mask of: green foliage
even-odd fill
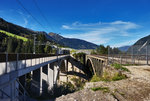
[[[96,75],[93,75],[93,76],[90,81],[91,82],[96,82],[101,81],[101,78]]]
[[[27,36],[31,38],[30,40],[25,40],[15,35],[14,36],[10,33],[6,33],[10,35],[9,36],[5,34],[1,33],[5,31],[2,31],[0,30],[1,31],[0,34],[0,44],[1,42],[0,48],[0,52],[16,53],[33,53],[33,35],[31,35]],[[41,43],[38,45],[36,45],[36,53],[52,53],[53,51],[51,46],[41,45],[39,45],[46,42],[46,38],[45,35],[38,34],[37,36],[37,40],[35,40]]]
[[[16,49],[15,52],[16,53],[21,53],[22,49],[21,51],[23,42],[22,40],[18,40],[18,44]]]
[[[96,47],[96,50],[94,50],[90,53],[92,54],[105,55],[109,54],[107,53],[112,54],[118,54],[122,52],[117,48],[112,48],[109,46],[105,47],[104,45],[100,45],[97,49]]]
[[[14,37],[18,39],[20,39],[26,42],[27,40],[28,42],[28,39],[24,37],[16,35],[6,31],[2,30],[0,30],[0,32],[7,35],[7,36]]]
[[[129,72],[129,70],[128,69],[124,67],[120,64],[114,63],[116,64],[112,64],[113,67],[118,70],[120,69],[120,70]]]
[[[44,49],[45,53],[52,53],[52,47],[47,45],[46,45]]]
[[[83,64],[84,64],[85,60],[85,56],[86,54],[82,52],[80,53],[75,53],[74,52],[73,57],[79,61]]]
[[[122,66],[138,66],[140,64],[122,64]]]
[[[76,52],[76,50],[72,49],[70,52],[71,54]]]
[[[94,50],[92,50],[90,54],[96,55],[98,53]]]
[[[100,45],[96,50],[97,53],[100,54],[108,54],[108,50],[107,47],[106,49],[104,45]]]
[[[72,77],[74,78],[70,79],[73,81],[75,85],[77,90],[83,89],[83,88],[85,84],[86,83],[79,78]]]
[[[91,90],[96,91],[100,90],[104,92],[105,92],[105,93],[110,91],[108,87],[94,87],[96,88],[91,88]]]
[[[115,72],[117,73],[112,74],[106,71],[104,71],[102,77],[99,77],[95,75],[93,75],[92,79],[89,81],[92,82],[105,81],[105,82],[116,81],[124,79],[128,78],[127,77],[127,76],[121,73]]]
[[[127,76],[119,73],[115,73],[113,77],[112,76],[112,81],[116,81],[128,78],[126,77]]]
[[[18,44],[17,42],[18,40],[16,38],[10,37],[8,39],[7,47],[7,51],[8,53],[12,53],[15,52],[16,49]]]
[[[109,82],[112,81],[112,75],[109,75],[111,74],[106,71],[105,72],[104,70],[103,75],[100,79],[101,79],[101,81]]]
[[[61,86],[63,86],[61,90],[64,92],[64,91],[69,92],[74,92],[76,90],[74,85],[70,82],[63,82],[63,85]]]

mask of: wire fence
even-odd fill
[[[108,52],[108,64],[116,63],[125,64],[130,64],[145,65],[149,65],[150,63],[150,45],[143,46],[139,45],[135,45],[137,46],[133,46],[129,48],[126,52],[122,52],[117,54],[114,52],[110,50]]]

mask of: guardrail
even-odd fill
[[[42,63],[47,62],[52,60],[57,59],[57,56],[54,54],[0,54],[0,75],[4,75],[3,74],[11,72],[17,70],[24,68],[25,68],[41,64]],[[68,55],[66,54],[59,54],[58,57],[59,58],[65,56],[63,55]]]

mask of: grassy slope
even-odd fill
[[[28,42],[28,39],[24,37],[16,35],[12,33],[6,32],[8,31],[0,30],[0,32],[7,35],[8,36],[14,37],[18,39],[20,39],[26,42],[27,40]]]

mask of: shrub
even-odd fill
[[[117,73],[116,72],[112,78],[112,81],[116,81],[121,80],[127,78],[126,75]]]
[[[99,76],[94,75],[90,81],[91,82],[106,81],[104,82],[116,81],[121,80],[127,78],[126,75],[125,75],[121,73],[119,73],[117,72],[111,75],[111,73],[109,73],[106,71],[104,72],[102,77],[97,77]]]
[[[81,80],[81,79],[73,77],[71,80],[72,80],[77,88],[76,89],[78,90],[83,89],[83,88],[85,84],[86,83]]]

